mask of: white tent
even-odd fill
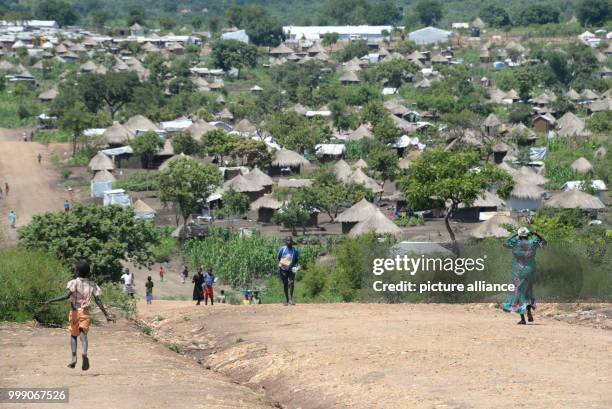
[[[102,170],[97,172],[91,182],[91,197],[103,197],[105,192],[113,189],[113,182],[115,181],[115,177],[110,172],[106,170]]]

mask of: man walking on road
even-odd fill
[[[40,152],[37,157],[38,163],[41,164],[42,156],[42,155]]]
[[[8,217],[9,225],[10,227],[14,229],[16,226],[17,215],[16,214],[14,210],[11,210]]]
[[[5,194],[8,198],[9,190],[9,186],[7,182],[5,182]]]
[[[295,274],[297,270],[297,266],[299,257],[299,251],[294,247],[294,243],[291,237],[287,237],[285,240],[285,246],[281,247],[277,253],[276,257],[278,261],[279,275],[282,281],[286,300],[284,303],[285,306],[290,305],[295,305],[293,297]]]

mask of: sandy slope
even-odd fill
[[[151,306],[141,306],[140,313],[154,328],[156,338],[182,345],[189,354],[200,357],[204,364],[258,390],[263,388],[272,399],[283,403],[286,408],[518,408],[612,408],[612,331],[569,324],[536,316],[536,325],[516,326],[516,317],[482,306],[450,305],[375,305],[354,304],[279,306],[234,306],[196,307],[181,301],[160,301]]]

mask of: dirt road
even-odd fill
[[[10,190],[8,197],[4,194],[0,200],[0,233],[5,245],[15,244],[16,238],[16,231],[8,228],[8,213],[13,208],[17,214],[17,227],[22,226],[30,222],[33,215],[50,211],[61,210],[64,199],[71,199],[69,192],[63,191],[59,184],[58,172],[49,160],[53,152],[60,151],[65,147],[57,144],[51,145],[44,145],[34,142],[24,142],[19,140],[19,130],[0,130],[0,186],[5,193],[5,182],[9,184]],[[44,157],[41,164],[36,161],[39,153]]]
[[[150,306],[140,305],[140,314],[154,330],[153,335],[163,342],[171,342],[181,346],[188,354],[201,358],[205,365],[256,390],[265,390],[267,395],[287,408],[399,408],[403,409],[434,408],[607,408],[612,407],[612,331],[568,324],[536,315],[536,325],[516,326],[516,317],[485,306],[447,305],[405,305],[349,304],[281,306],[235,306],[195,307],[190,303],[178,301],[159,301]]]
[[[0,404],[1,408],[35,408],[122,409],[154,409],[158,408],[181,409],[272,409],[272,405],[247,387],[234,384],[222,375],[204,369],[193,360],[179,355],[160,344],[153,341],[124,320],[120,320],[117,324],[105,324],[93,327],[90,334],[90,350],[91,368],[85,372],[78,367],[70,370],[66,365],[70,359],[69,337],[65,329],[36,328],[12,324],[0,324],[0,387],[69,387],[69,404]]]

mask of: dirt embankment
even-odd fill
[[[150,306],[140,305],[140,317],[151,330],[154,337],[193,357],[204,365],[281,403],[286,408],[314,409],[351,408],[544,408],[612,408],[612,331],[570,324],[536,314],[536,324],[517,327],[516,317],[485,306],[448,305],[396,305],[350,304],[279,306],[235,306],[195,307],[191,302],[159,301]]]

